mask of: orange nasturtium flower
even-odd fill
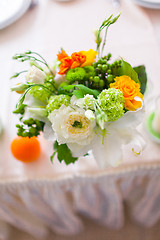
[[[110,87],[113,88],[119,89],[123,94],[123,95],[125,102],[125,108],[128,110],[135,111],[136,109],[141,107],[141,102],[134,99],[136,96],[141,98],[143,101],[143,96],[141,92],[140,91],[140,84],[135,82],[135,81],[130,78],[129,76],[124,75],[122,76],[114,78],[115,82],[110,84]]]
[[[95,61],[95,58],[97,54],[97,52],[92,49],[86,51],[75,52],[69,57],[65,51],[63,50],[58,54],[57,55],[57,59],[61,62],[59,67],[60,67],[58,74],[64,74],[70,69],[72,69],[78,67],[82,67],[90,65]]]

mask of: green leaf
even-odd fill
[[[120,67],[117,69],[113,69],[113,74],[117,76],[127,75],[128,76],[133,80],[138,83],[140,83],[140,81],[139,81],[137,72],[134,70],[130,64],[122,59],[122,62],[121,67]]]
[[[76,96],[78,98],[82,98],[87,94],[93,95],[96,99],[99,94],[99,91],[94,89],[91,89],[85,86],[86,85],[79,84],[77,85],[68,85],[63,87],[64,90],[69,91],[73,89],[76,89],[74,90],[73,90],[72,94]]]
[[[53,156],[50,156],[51,163],[53,163],[53,159],[56,153],[56,151],[51,155]]]
[[[25,104],[21,104],[18,108],[17,107],[15,111],[12,112],[15,114],[19,114],[23,115],[25,111],[25,107],[28,105]]]
[[[23,94],[20,98],[16,106],[17,109],[20,109],[22,105],[25,105],[23,103],[25,99],[25,95],[27,94]]]
[[[76,85],[66,85],[68,86],[63,86],[62,88],[67,91],[69,91],[75,88]]]
[[[81,84],[78,85],[75,85],[76,88],[78,88],[78,90],[74,90],[73,93],[77,98],[82,98],[87,94],[93,95],[96,99],[99,94],[99,91],[97,90],[91,89]]]
[[[141,66],[134,67],[134,69],[138,75],[139,80],[141,85],[141,92],[143,95],[146,89],[147,80],[147,76],[146,72],[145,67],[144,65],[139,65]]]
[[[54,158],[56,151],[57,153],[57,157],[60,162],[62,162],[64,159],[64,161],[66,164],[67,165],[71,164],[69,163],[73,163],[77,160],[79,159],[77,158],[72,156],[72,152],[71,151],[66,144],[60,144],[60,146],[56,140],[54,144],[54,149],[55,151],[52,156],[51,155],[51,159],[53,155]]]

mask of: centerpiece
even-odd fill
[[[73,52],[70,56],[62,48],[57,55],[56,63],[52,66],[38,53],[29,50],[21,54],[17,54],[12,58],[22,62],[29,61],[30,65],[29,69],[15,74],[10,78],[14,78],[25,73],[25,81],[12,86],[11,90],[21,94],[14,113],[20,115],[20,122],[16,126],[18,130],[17,135],[30,138],[37,136],[42,132],[45,138],[53,142],[54,150],[51,160],[53,161],[56,154],[59,161],[63,161],[67,164],[73,163],[81,157],[92,153],[98,165],[102,168],[109,166],[117,166],[122,159],[122,146],[129,143],[136,143],[139,147],[138,152],[132,147],[132,152],[139,155],[144,146],[144,140],[136,128],[142,121],[144,100],[143,95],[145,91],[147,79],[144,66],[138,66],[133,68],[129,63],[120,58],[114,61],[111,61],[112,54],[103,55],[108,28],[118,20],[120,14],[115,17],[112,15],[108,18],[104,20],[99,29],[95,31],[96,43],[96,50],[90,49],[86,51]],[[104,37],[101,36],[104,29]]]

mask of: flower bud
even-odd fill
[[[25,77],[26,77],[26,81],[31,83],[42,84],[44,83],[44,78],[45,80],[46,74],[44,72],[35,66],[33,65],[28,71]]]
[[[11,87],[11,91],[15,91],[19,92],[23,91],[22,92],[26,90],[28,87],[28,85],[23,83],[19,83]]]
[[[93,112],[94,111],[88,110],[85,111],[85,116],[91,121],[95,120],[95,116]]]

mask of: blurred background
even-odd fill
[[[9,150],[9,143],[16,134],[15,124],[16,120],[11,113],[15,106],[17,96],[11,96],[10,89],[13,80],[9,80],[12,74],[22,69],[21,63],[18,64],[11,59],[14,54],[23,52],[27,50],[32,50],[39,53],[46,58],[49,63],[53,63],[59,50],[63,47],[69,55],[74,51],[87,50],[91,48],[96,49],[96,45],[94,39],[93,30],[99,27],[102,21],[111,14],[116,14],[121,12],[121,16],[119,20],[109,31],[105,51],[113,53],[113,59],[120,56],[127,60],[134,66],[142,64],[146,66],[147,71],[150,81],[149,85],[151,92],[148,101],[154,96],[160,94],[160,17],[160,0],[13,0],[0,0],[0,135],[2,126],[6,134],[0,142],[0,161],[1,165],[0,174],[0,178],[4,183],[8,181],[12,182],[19,181],[30,178],[36,177],[40,179],[42,175],[42,168],[35,166],[26,167],[12,159]],[[158,216],[156,222],[148,227],[139,224],[131,218],[127,203],[124,208],[125,216],[124,224],[119,230],[113,230],[82,217],[83,223],[86,229],[76,236],[62,236],[52,232],[44,240],[52,239],[59,240],[70,239],[99,240],[119,240],[123,239],[136,240],[160,240],[160,224]],[[10,228],[9,232],[4,221],[0,218],[3,222],[0,226],[0,239],[25,240],[35,240],[40,238],[23,231],[24,229],[13,227],[19,223],[13,224],[9,221]],[[49,167],[45,169],[45,174],[52,176],[52,172]],[[147,162],[152,161],[152,159],[147,159]]]

